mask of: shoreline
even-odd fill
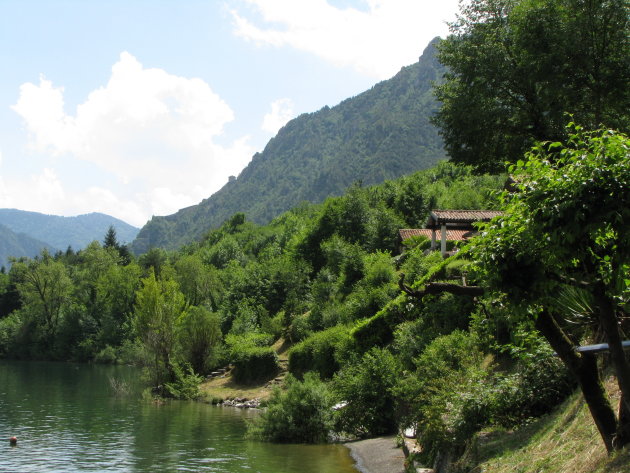
[[[343,444],[350,450],[350,453],[355,462],[355,466],[361,473],[405,473],[404,463],[405,461],[405,456],[402,448],[396,447],[396,436],[391,436],[379,437],[370,439],[347,442]]]

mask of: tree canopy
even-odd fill
[[[630,141],[627,136],[609,130],[587,133],[574,126],[567,143],[542,143],[509,170],[516,175],[516,191],[503,193],[505,215],[487,226],[472,248],[482,279],[492,292],[510,303],[514,309],[512,318],[520,314],[535,321],[536,328],[541,332],[579,382],[596,424],[608,449],[616,448],[630,441],[627,414],[630,410],[630,368],[621,344],[630,301]],[[600,382],[596,364],[592,355],[575,352],[575,347],[585,338],[593,337],[602,334],[610,349],[610,357],[622,395],[621,410],[617,420]]]
[[[457,21],[450,25],[452,34],[439,45],[439,60],[449,69],[445,83],[436,87],[437,97],[443,104],[434,121],[440,127],[447,152],[455,162],[470,164],[484,171],[502,169],[505,161],[516,162],[537,141],[565,139],[566,114],[571,113],[577,122],[592,130],[604,126],[627,132],[630,128],[630,41],[627,0],[472,0],[463,7]]]

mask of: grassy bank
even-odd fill
[[[630,451],[628,447],[612,456],[607,455],[603,444],[581,394],[576,393],[552,413],[514,432],[496,431],[479,434],[476,443],[469,453],[469,461],[477,465],[472,471],[477,473],[630,473]],[[615,392],[614,382],[608,381],[609,391]],[[613,399],[618,402],[619,396],[616,392]]]
[[[288,351],[291,345],[282,338],[273,344],[272,348],[276,351],[280,367],[280,371],[274,379],[251,385],[237,383],[229,373],[224,377],[219,377],[206,381],[201,384],[200,389],[204,399],[208,401],[232,399],[238,398],[266,400],[270,397],[274,386],[280,384],[286,375],[288,362]]]

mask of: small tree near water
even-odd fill
[[[158,386],[175,381],[176,375],[174,367],[174,353],[176,342],[176,321],[183,314],[185,307],[184,295],[179,291],[176,281],[170,280],[157,280],[152,270],[148,277],[142,280],[142,288],[138,289],[134,317],[134,327],[139,337],[149,354],[149,371],[153,385]]]

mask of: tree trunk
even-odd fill
[[[598,311],[600,323],[605,333],[609,347],[611,361],[614,367],[619,387],[622,393],[622,398],[626,404],[626,408],[630,411],[630,366],[626,358],[622,345],[622,339],[619,328],[618,320],[615,313],[615,307],[612,301],[606,294],[606,290],[602,283],[597,283],[594,288],[593,293],[598,306]]]
[[[594,354],[583,354],[575,351],[575,347],[550,313],[545,309],[539,315],[536,321],[536,327],[548,341],[568,368],[577,379],[586,402],[608,452],[620,447],[614,443],[617,432],[617,420],[600,378]]]

